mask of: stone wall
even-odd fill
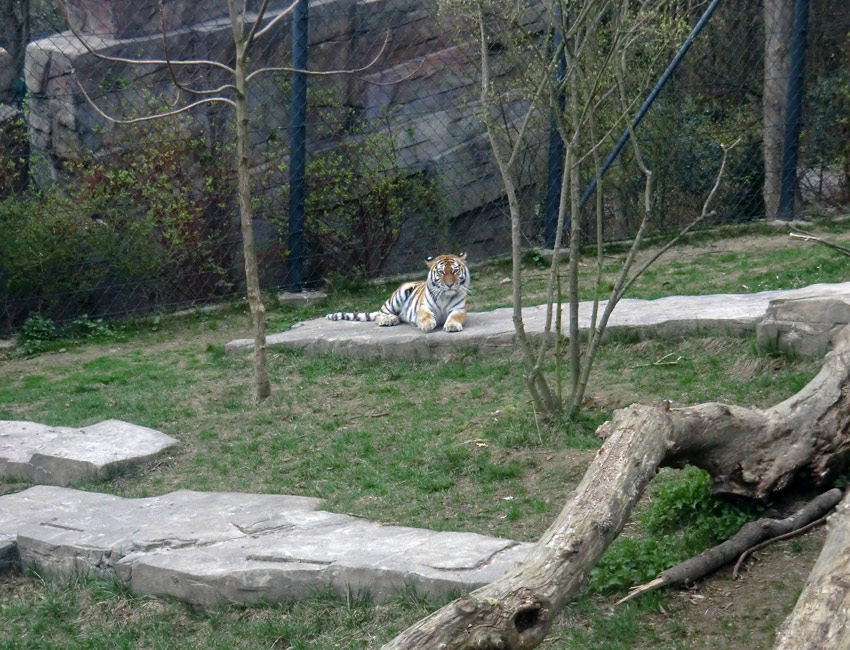
[[[374,129],[393,128],[401,165],[413,172],[424,171],[436,180],[445,194],[448,219],[486,219],[490,233],[493,221],[504,223],[493,236],[507,246],[507,223],[501,211],[501,187],[475,101],[480,91],[475,46],[455,41],[454,32],[441,26],[435,3],[412,0],[314,0],[310,2],[309,57],[311,70],[347,69],[366,65],[380,50],[386,35],[389,40],[378,65],[361,74],[309,78],[310,89],[331,90],[339,99],[340,111],[373,121]],[[120,128],[105,122],[84,100],[79,83],[107,113],[128,115],[145,112],[151,96],[173,97],[175,92],[169,71],[162,66],[139,66],[100,59],[90,52],[70,30],[30,44],[27,51],[26,80],[30,95],[29,125],[33,149],[45,153],[50,175],[59,178],[65,164],[85,152],[97,152],[114,145]],[[95,52],[115,57],[163,59],[162,21],[155,0],[70,0],[67,4],[69,22]],[[166,3],[167,45],[171,59],[203,59],[228,63],[233,59],[229,20],[210,6],[225,8],[225,4],[176,0]],[[289,120],[288,91],[279,76],[265,75],[251,85],[249,99],[253,121],[253,164],[262,166],[264,149],[271,140],[285,146]],[[291,60],[291,24],[285,19],[265,38],[252,61],[252,66],[285,65]],[[221,106],[207,105],[192,112],[197,130],[209,139],[224,138],[229,116]],[[307,132],[311,150],[332,147],[335,138],[345,137],[350,124],[319,128],[316,115],[311,115]],[[227,81],[222,70],[207,66],[177,71],[182,81],[210,87]],[[533,178],[546,156],[541,146],[526,162]],[[276,0],[267,16],[273,16],[290,2]],[[475,223],[464,223],[458,231],[476,232]]]
[[[0,47],[0,102],[10,102],[12,98],[12,91],[15,79],[15,69],[13,65],[12,55],[6,50]]]

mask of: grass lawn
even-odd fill
[[[24,419],[55,425],[82,426],[112,417],[159,429],[181,441],[178,449],[137,474],[78,487],[134,497],[182,489],[297,494],[324,498],[324,508],[390,523],[535,540],[554,518],[600,444],[592,433],[618,406],[669,399],[677,406],[711,400],[766,407],[798,391],[820,367],[817,360],[788,359],[757,350],[752,338],[707,337],[673,340],[614,337],[602,347],[580,420],[543,422],[532,410],[518,360],[501,356],[465,356],[438,362],[374,362],[274,351],[269,360],[273,394],[258,407],[251,403],[251,359],[223,355],[226,341],[251,335],[246,306],[241,304],[179,318],[151,317],[121,324],[93,323],[73,340],[36,341],[37,354],[9,353],[0,364],[0,419]],[[744,648],[769,648],[776,626],[790,609],[819,548],[819,532],[770,548],[741,584],[719,575],[692,592],[656,593],[612,611],[611,604],[631,586],[728,535],[758,509],[711,498],[704,473],[688,469],[662,471],[622,537],[609,549],[584,591],[561,616],[544,648]],[[321,593],[300,603],[200,612],[179,603],[134,596],[117,583],[79,579],[69,584],[44,583],[36,576],[0,576],[0,648],[239,648],[316,649],[377,647],[437,605],[408,592],[382,604]],[[671,251],[634,286],[629,297],[754,291],[850,280],[850,263],[837,253],[759,227],[697,237]],[[375,285],[332,294],[323,304],[297,309],[269,304],[269,332],[335,309],[376,309],[393,287]],[[509,266],[500,263],[473,267],[472,310],[510,305]],[[528,304],[540,303],[546,271],[528,254],[524,281]],[[850,241],[850,226],[822,225],[820,230],[837,241]],[[625,253],[613,248],[606,255],[606,283]],[[0,483],[0,493],[24,489],[25,483]],[[755,598],[763,610],[754,618],[744,606]],[[676,365],[651,365],[672,351]],[[588,258],[582,272],[592,276],[594,259]]]

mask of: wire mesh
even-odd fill
[[[207,303],[244,293],[235,170],[233,106],[210,99],[231,96],[234,38],[226,1],[65,0],[64,13],[51,11],[47,3],[5,0],[0,48],[0,329],[14,329],[33,313],[61,321]],[[475,262],[510,250],[508,202],[483,121],[494,116],[482,108],[479,27],[458,15],[448,0],[310,0],[307,34],[309,71],[342,73],[307,76],[305,211],[299,284],[309,290],[340,278],[374,277],[419,269],[427,255],[466,251]],[[788,71],[781,56],[790,41],[789,0],[766,0],[754,3],[723,2],[635,133],[654,178],[652,230],[672,233],[698,215],[719,166],[721,145],[739,139],[708,225],[774,217],[777,188],[765,149],[784,133],[783,101]],[[267,290],[290,285],[294,274],[289,235],[293,27],[289,15],[262,32],[250,57],[250,69],[273,68],[248,80],[253,209],[262,284]],[[850,12],[844,0],[811,0],[807,42],[802,126],[797,173],[798,206],[813,210],[844,208],[850,196]],[[529,109],[528,73],[550,45],[554,1],[524,0],[513,24],[534,46],[517,46],[521,39],[497,38],[500,3],[483,3],[491,35],[489,49],[494,86],[499,88],[498,123],[509,145]],[[549,159],[550,115],[537,110],[516,157],[517,196],[527,248],[542,245]],[[603,237],[612,240],[632,236],[640,219],[644,180],[631,147],[627,147],[602,182]],[[639,104],[708,3],[683,0],[658,4],[664,20],[680,25],[680,35],[660,45],[646,37],[637,75],[626,80]],[[602,157],[625,126],[627,115],[610,96],[595,106]],[[170,111],[202,100],[197,106],[166,118],[123,125],[105,116],[127,120]],[[272,0],[260,24],[268,25],[291,6],[288,1]],[[580,214],[588,239],[597,236],[591,204]],[[235,3],[251,28],[259,2]],[[581,170],[582,185],[594,175],[593,163]]]

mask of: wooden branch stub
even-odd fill
[[[822,551],[791,614],[785,620],[777,634],[774,650],[844,650],[850,647],[850,546],[850,493],[849,491],[828,521],[828,532]]]
[[[764,518],[746,524],[731,538],[709,549],[698,555],[661,572],[653,581],[631,589],[628,595],[617,602],[618,605],[656,588],[687,585],[732,562],[737,557],[768,541],[773,541],[799,531],[817,521],[834,508],[842,498],[841,490],[834,488],[815,498],[789,517],[780,520]]]

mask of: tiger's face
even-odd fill
[[[453,294],[465,292],[469,283],[469,272],[465,264],[466,254],[458,255],[443,255],[433,258],[429,258],[426,262],[429,268],[428,284],[434,293]]]

